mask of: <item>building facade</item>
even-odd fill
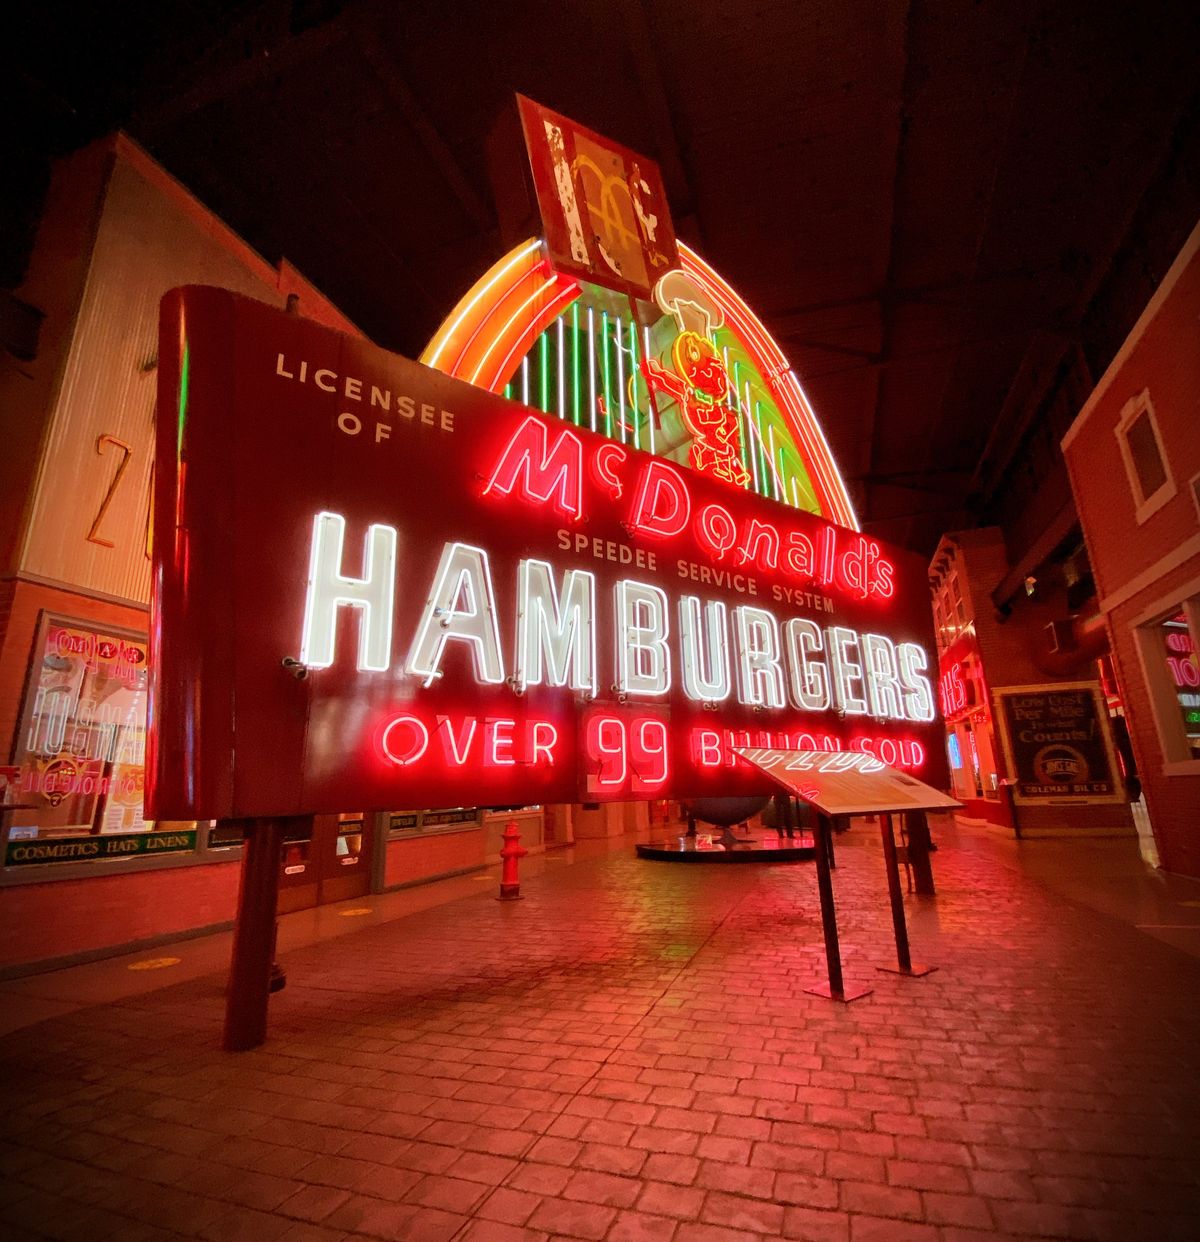
[[[19,299],[40,314],[40,331],[19,354],[0,352],[0,398],[7,446],[0,456],[0,862],[0,973],[69,961],[228,925],[234,913],[242,848],[237,828],[209,823],[149,823],[142,808],[150,581],[149,518],[160,297],[172,287],[192,283],[223,286],[356,336],[358,329],[284,260],[275,267],[257,254],[133,143],[119,134],[76,153],[56,166]],[[285,846],[280,901],[281,912],[479,868],[499,850],[501,817],[470,809],[317,817],[309,834]],[[526,845],[541,848],[543,815],[539,807],[520,814]]]
[[[1198,225],[1061,442],[1090,556],[1150,820],[1164,869],[1200,877],[1200,662],[1200,421],[1196,405],[1200,386],[1200,229]]]
[[[929,566],[952,792],[964,803],[966,817],[1013,830],[1022,835],[1124,833],[1132,831],[1128,787],[1121,759],[1120,724],[1102,688],[1097,661],[1104,651],[1103,630],[1071,599],[1074,559],[1068,555],[1043,563],[1001,607],[994,600],[1013,570],[1003,532],[994,526],[946,534]]]

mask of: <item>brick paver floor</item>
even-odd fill
[[[868,826],[842,842],[836,876],[847,977],[876,991],[848,1008],[803,992],[822,972],[819,911],[811,866],[707,868],[640,862],[626,849],[594,861],[549,868],[511,905],[478,895],[289,954],[289,987],[272,1001],[270,1042],[251,1054],[220,1053],[221,979],[205,978],[55,1018],[0,1039],[3,1120],[0,1236],[98,1239],[328,1240],[361,1236],[417,1242],[535,1242],[550,1238],[621,1242],[749,1242],[758,1238],[954,1242],[994,1237],[1134,1240],[1200,1237],[1200,961],[1034,883],[1008,856],[951,833],[936,857],[937,900],[907,898],[915,956],[941,968],[922,980],[875,972],[893,958],[880,851]]]

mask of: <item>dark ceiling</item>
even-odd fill
[[[414,355],[450,307],[504,246],[487,143],[521,91],[659,160],[680,232],[731,281],[773,330],[809,392],[869,530],[927,552],[943,530],[980,518],[979,481],[1035,359],[1082,335],[1109,288],[1097,366],[1130,324],[1184,237],[1165,236],[1146,206],[1166,197],[1176,205],[1165,232],[1185,234],[1200,212],[1196,126],[1200,5],[1060,0],[601,0],[348,3],[318,0],[37,7],[8,22],[20,131],[10,156],[29,186],[37,187],[46,159],[120,125],[269,259],[286,255],[378,343]],[[1114,301],[1110,286],[1134,254],[1139,274]]]

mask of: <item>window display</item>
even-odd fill
[[[1165,649],[1165,659],[1174,687],[1190,758],[1200,757],[1200,664],[1184,611],[1180,610],[1162,621],[1159,627]]]
[[[194,823],[150,823],[143,818],[148,640],[142,635],[116,627],[98,627],[89,622],[43,614],[38,630],[6,788],[9,824],[5,861],[6,866],[112,858],[195,849]]]

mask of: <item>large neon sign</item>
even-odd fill
[[[418,365],[219,290],[187,289],[169,297],[163,320],[162,409],[176,410],[182,341],[189,355],[189,419],[163,419],[156,478],[157,569],[151,798],[156,813],[185,819],[451,804],[465,795],[480,804],[753,792],[764,779],[735,755],[736,747],[780,745],[864,754],[938,778],[941,756],[929,657],[929,618],[923,568],[916,559],[860,533],[527,409]]]

